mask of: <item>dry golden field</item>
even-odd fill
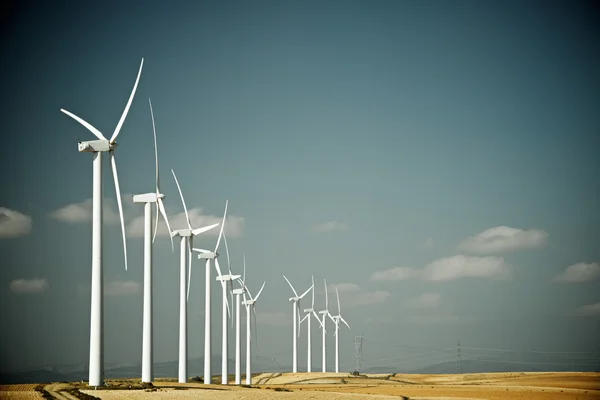
[[[36,384],[19,384],[15,385],[0,385],[0,399],[13,399],[32,400],[43,399],[43,396],[39,393],[35,391]]]
[[[343,373],[338,374],[332,373],[264,373],[254,377],[252,387],[238,387],[234,385],[205,385],[198,383],[178,384],[172,379],[158,379],[150,389],[121,390],[139,386],[139,379],[108,381],[112,388],[117,386],[123,389],[89,390],[80,384],[47,384],[45,388],[58,398],[75,398],[65,390],[77,388],[83,393],[105,400],[131,399],[150,400],[166,400],[204,398],[220,400],[249,399],[267,399],[305,400],[362,399],[371,400],[401,398],[412,400],[581,400],[600,399],[600,373],[500,373],[445,375],[393,374],[375,374],[358,377]],[[41,395],[34,391],[35,385],[0,385],[0,399],[42,399]]]

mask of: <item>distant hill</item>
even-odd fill
[[[594,372],[595,368],[593,366],[573,365],[558,365],[557,363],[549,362],[545,364],[541,362],[532,363],[528,363],[521,361],[502,361],[479,359],[467,359],[461,361],[461,367],[462,373],[509,372],[569,372],[573,371]],[[405,373],[434,374],[453,374],[458,372],[458,365],[456,361],[451,361],[434,364],[424,367],[408,371]]]
[[[68,381],[88,381],[88,364],[71,364],[67,365],[47,366],[30,369],[24,371],[0,373],[0,384],[41,383]],[[106,364],[105,369],[105,376],[107,379],[141,377],[141,363],[139,364]],[[270,358],[258,356],[253,358],[252,372],[278,372],[291,371],[291,366],[285,366]],[[173,361],[154,363],[154,373],[157,378],[178,376],[178,360]],[[202,376],[204,367],[204,357],[188,359],[188,377]],[[214,376],[221,374],[221,355],[215,355],[212,360],[212,370]],[[228,367],[230,374],[235,372],[235,360],[228,359]],[[242,362],[242,373],[245,373],[245,358]]]

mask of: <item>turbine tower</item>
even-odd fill
[[[285,279],[292,289],[295,295],[295,296],[288,299],[291,301],[293,306],[293,372],[296,373],[297,371],[297,323],[299,319],[299,302],[309,291],[313,289],[314,285],[308,289],[300,296],[299,296],[290,282],[283,274],[284,279]]]
[[[92,222],[92,271],[91,294],[90,337],[89,378],[88,385],[97,387],[103,385],[104,377],[103,296],[103,256],[102,241],[103,231],[102,227],[103,221],[102,203],[103,197],[102,172],[102,152],[109,152],[114,181],[121,224],[125,265],[127,271],[127,255],[125,231],[120,191],[114,152],[118,145],[116,139],[122,127],[134,97],[141,75],[144,59],[142,58],[137,77],[127,103],[113,134],[109,140],[96,128],[86,121],[66,110],[60,109],[63,113],[74,119],[96,136],[98,140],[79,142],[78,147],[79,152],[93,152],[93,199]]]
[[[351,330],[350,326],[348,324],[341,315],[340,303],[338,290],[336,285],[336,293],[338,305],[338,315],[334,316],[329,316],[333,321],[335,325],[335,334],[334,332],[335,340],[335,372],[339,374],[339,322],[341,321]]]
[[[210,230],[219,225],[218,223],[193,230],[188,212],[182,192],[174,171],[171,170],[177,186],[183,205],[188,227],[187,229],[176,230],[171,233],[172,236],[178,236],[181,238],[180,245],[180,314],[179,337],[179,358],[178,383],[187,383],[188,376],[187,373],[187,358],[188,354],[187,347],[187,303],[189,296],[189,284],[191,281],[191,267],[192,261],[191,252],[194,236]],[[187,256],[188,274],[187,296],[186,293],[186,276],[185,272]]]
[[[300,321],[300,326],[298,330],[298,338],[300,335],[300,331],[301,323],[305,320],[307,320],[307,334],[308,338],[307,343],[308,343],[307,348],[307,372],[312,372],[312,361],[311,338],[311,315],[316,318],[320,325],[322,325],[320,320],[314,309],[314,276],[311,276],[313,289],[312,292],[312,300],[311,307],[307,309],[303,309],[306,314]]]
[[[235,348],[235,384],[240,386],[241,382],[241,329],[240,325],[241,311],[241,307],[240,296],[245,294],[246,292],[244,284],[245,284],[245,273],[246,269],[245,254],[243,254],[243,275],[241,280],[238,279],[238,283],[242,286],[240,288],[234,289],[232,293],[236,296],[235,305],[236,303],[236,325]]]
[[[133,196],[133,203],[144,203],[144,271],[143,314],[143,333],[142,356],[142,382],[153,382],[154,378],[153,369],[153,343],[152,332],[153,328],[152,315],[152,246],[156,236],[158,226],[159,212],[161,213],[169,231],[171,230],[163,202],[164,194],[160,193],[159,182],[159,172],[156,133],[154,118],[151,101],[149,100],[152,121],[154,137],[156,175],[156,191],[152,193],[139,194]],[[154,230],[154,236],[152,236],[152,213],[151,204],[156,203],[156,224]],[[173,240],[170,235],[173,252]]]
[[[228,201],[226,201],[225,210],[218,239],[214,251],[210,251],[202,249],[192,249],[200,253],[197,258],[206,260],[205,269],[205,332],[204,355],[204,373],[203,384],[211,384],[212,380],[211,357],[212,357],[211,336],[212,331],[211,306],[211,279],[210,260],[215,259],[215,265],[220,277],[220,269],[218,261],[218,250],[224,228],[228,205]]]
[[[251,317],[250,319],[251,309],[254,316],[255,323],[256,337],[257,339],[257,328],[256,321],[255,304],[259,297],[262,292],[266,282],[263,282],[261,287],[255,298],[252,298],[250,292],[245,284],[244,285],[245,290],[248,295],[250,299],[246,299],[246,293],[243,294],[244,299],[242,303],[246,309],[246,381],[246,385],[251,385],[252,380],[251,371]]]
[[[327,290],[326,279],[324,279],[325,288],[325,292],[326,302],[324,310],[319,311],[319,314],[322,314],[322,323],[321,328],[323,329],[322,340],[322,372],[326,372],[326,328],[325,330],[326,324],[326,316],[329,316],[331,318],[328,308],[328,295]]]
[[[226,235],[223,233],[223,238],[225,243],[228,263],[228,275],[221,275],[218,264],[216,264],[218,275],[216,280],[221,282],[222,290],[222,363],[221,361],[222,371],[221,384],[228,384],[228,330],[227,319],[229,318],[230,314],[227,298],[227,282],[230,282],[241,277],[240,275],[234,275],[231,273]]]

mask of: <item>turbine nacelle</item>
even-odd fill
[[[323,310],[318,312],[320,314],[328,314],[329,313],[328,310]]]
[[[241,277],[240,275],[223,275],[216,277],[216,280],[219,281],[230,281],[237,279]]]
[[[200,252],[200,253],[198,256],[199,259],[214,259],[218,257],[219,255],[219,253],[210,251],[197,249],[192,249],[195,251]]]
[[[172,232],[172,236],[188,237],[193,236],[192,234],[192,230],[190,229],[179,229],[181,230],[176,230]]]
[[[164,198],[165,196],[164,194],[158,193],[147,193],[143,194],[133,195],[133,202],[136,203],[155,203],[160,199]]]
[[[314,309],[310,308],[308,309],[304,309],[303,312],[309,313],[314,312]]]
[[[256,301],[257,300],[243,300],[242,303],[242,305],[249,306],[249,305],[253,305]]]
[[[106,152],[111,151],[117,148],[118,144],[115,142],[111,143],[107,140],[95,140],[91,141],[82,141],[78,142],[78,152]]]
[[[236,295],[240,295],[245,293],[245,290],[242,288],[237,288],[239,289],[234,289],[232,293]]]

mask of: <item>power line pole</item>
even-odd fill
[[[462,363],[460,349],[460,341],[458,341],[457,346],[457,361],[458,373],[461,374],[462,374]]]
[[[355,336],[354,342],[356,351],[355,356],[355,374],[359,374],[362,372],[363,364],[363,347],[364,337],[361,331],[361,336]]]

